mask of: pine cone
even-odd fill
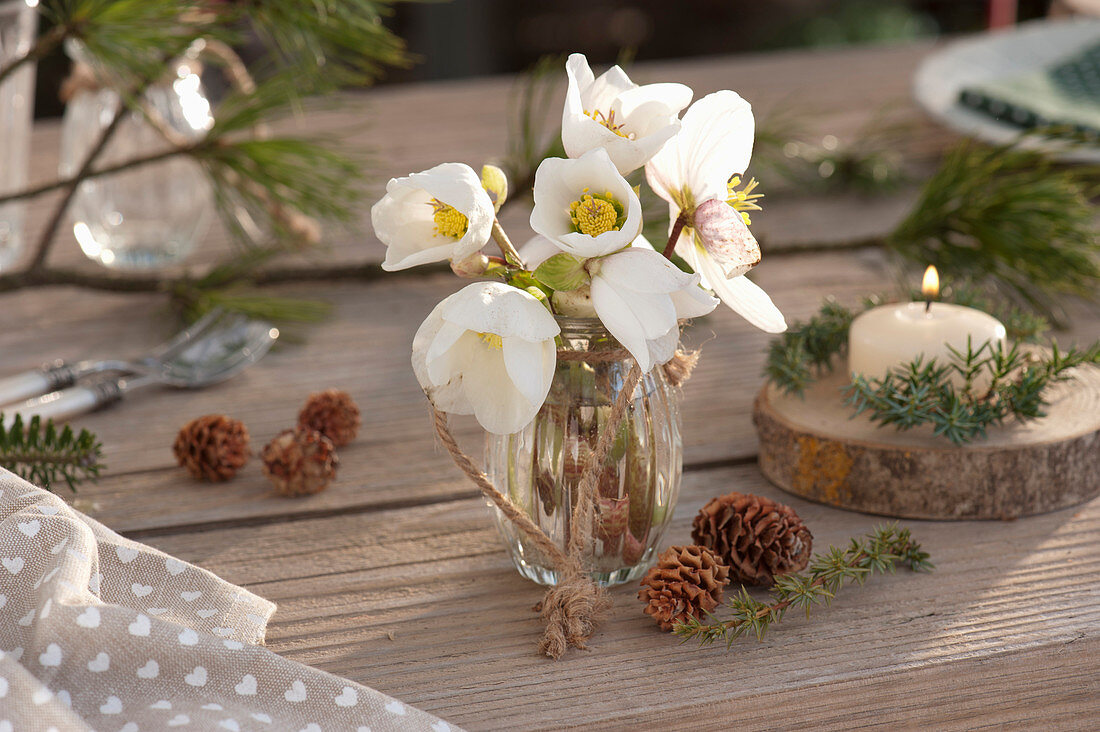
[[[721,600],[724,586],[728,584],[729,569],[709,549],[699,546],[670,546],[659,558],[656,566],[650,569],[642,581],[643,586],[638,595],[639,599],[646,603],[645,613],[652,616],[663,630],[670,631],[675,623],[692,617],[699,618],[716,607]]]
[[[777,576],[806,568],[812,549],[812,535],[793,509],[764,497],[734,492],[724,496],[713,498],[700,510],[693,522],[692,537],[695,542],[714,551],[730,568],[733,579],[745,584],[770,586]]]
[[[284,430],[263,448],[261,455],[264,473],[270,480],[280,494],[287,496],[300,496],[316,493],[326,488],[335,476],[338,463],[338,458],[331,441],[318,431],[299,428],[295,430]]]
[[[192,420],[181,428],[173,445],[173,450],[179,465],[185,468],[196,479],[217,482],[231,479],[246,462],[250,454],[249,445],[249,433],[243,422],[223,415],[205,415]]]
[[[329,438],[335,447],[341,447],[350,443],[356,436],[361,423],[360,412],[357,406],[348,393],[337,389],[331,389],[310,395],[298,416],[298,427],[315,430]]]

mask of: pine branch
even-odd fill
[[[404,41],[389,30],[382,20],[392,15],[393,0],[313,0],[309,3],[298,0],[252,0],[240,3],[244,16],[279,64],[294,68],[301,92],[315,93],[344,86],[363,86],[375,80],[386,67],[408,67],[414,59],[407,54]]]
[[[989,282],[1016,297],[1051,320],[1056,320],[1055,297],[1070,294],[1095,299],[1100,287],[1100,243],[1092,200],[1099,192],[1094,168],[1060,168],[1041,154],[1012,146],[988,147],[967,140],[946,153],[941,166],[925,186],[916,207],[887,240],[888,249],[922,268],[931,263],[943,272],[981,284]]]
[[[21,415],[16,414],[8,428],[0,412],[0,465],[26,480],[49,490],[63,480],[74,493],[78,484],[97,478],[104,466],[101,461],[102,447],[95,435],[83,429],[76,435],[68,425],[59,431],[51,419],[43,426],[36,415],[25,428]]]
[[[753,598],[743,586],[736,596],[725,603],[733,617],[724,621],[709,613],[706,621],[695,618],[676,624],[673,630],[684,641],[696,638],[703,647],[722,639],[729,648],[738,637],[751,633],[761,642],[773,625],[781,621],[786,611],[792,607],[804,609],[808,618],[813,605],[828,605],[844,585],[853,582],[862,584],[874,573],[893,573],[898,564],[907,565],[911,571],[927,571],[933,568],[928,555],[912,538],[908,529],[901,529],[895,524],[876,528],[874,532],[862,539],[853,538],[845,549],[831,547],[827,552],[814,554],[807,573],[793,573],[778,577],[770,591],[771,601],[765,602]]]

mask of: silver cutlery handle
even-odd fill
[[[21,415],[25,424],[36,415],[44,422],[50,418],[59,422],[74,416],[96,410],[121,399],[122,391],[117,381],[104,381],[88,386],[78,386],[50,393],[13,406],[4,414],[4,426],[9,429],[16,413]]]
[[[75,383],[77,374],[73,368],[63,362],[59,361],[40,368],[24,372],[8,377],[0,379],[0,405],[5,405],[70,386]]]

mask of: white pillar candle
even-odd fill
[[[991,315],[972,308],[941,302],[932,302],[929,308],[924,302],[911,302],[877,307],[856,317],[849,330],[849,371],[869,379],[881,379],[891,369],[913,360],[917,356],[923,354],[925,363],[934,357],[939,364],[948,364],[950,357],[949,346],[965,353],[969,337],[975,349],[987,340],[998,344],[1005,340],[1006,332],[1004,325]]]

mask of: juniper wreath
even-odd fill
[[[1020,337],[1010,345],[968,342],[965,350],[953,349],[946,363],[920,357],[898,365],[882,379],[867,379],[857,374],[842,390],[845,404],[852,408],[853,417],[864,413],[874,422],[902,431],[931,424],[934,434],[959,445],[985,437],[987,428],[1010,419],[1025,421],[1045,416],[1049,386],[1072,379],[1073,369],[1086,364],[1100,364],[1100,340],[1086,347],[1063,350],[1053,341],[1048,350],[1021,345],[1023,341],[1036,340],[1046,324],[1020,312],[998,313],[1008,325],[1009,335]],[[810,320],[796,323],[770,344],[764,370],[767,379],[785,393],[799,395],[821,374],[832,371],[846,349],[848,331],[855,316],[879,301],[871,297],[858,309],[850,309],[828,299]],[[951,299],[975,305],[966,289],[959,289]],[[978,389],[984,375],[988,380],[988,387]],[[961,377],[962,386],[955,386],[952,376]]]

